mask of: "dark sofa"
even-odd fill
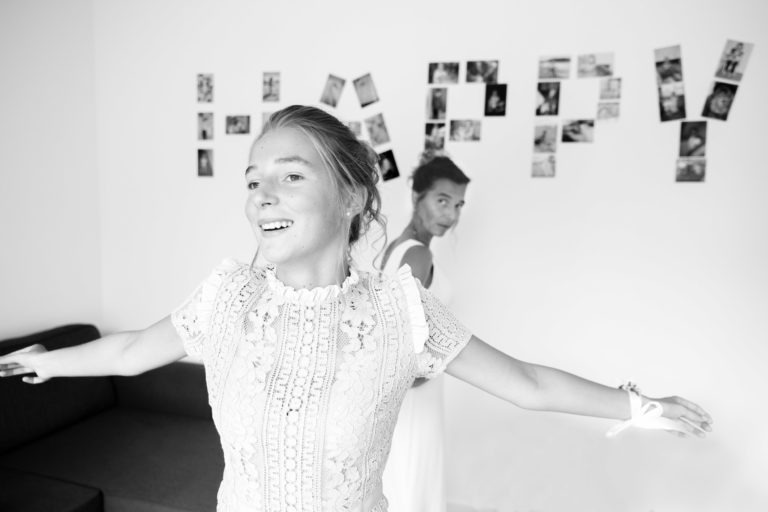
[[[56,378],[39,385],[25,384],[19,376],[0,379],[0,512],[170,512],[175,511],[206,512],[215,510],[217,489],[223,473],[223,455],[211,417],[202,365],[179,362],[133,377]],[[50,350],[78,344],[98,338],[100,334],[93,325],[68,325],[25,337],[0,341],[0,355],[38,342]]]

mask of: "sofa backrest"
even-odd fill
[[[110,377],[84,378],[54,378],[43,384],[34,385],[23,383],[20,376],[0,378],[0,453],[60,429],[114,405],[116,401],[114,387]],[[49,350],[76,345],[99,338],[100,334],[96,326],[83,324],[64,326],[23,337],[0,341],[0,356],[39,342]]]
[[[205,370],[201,364],[186,362],[176,362],[135,376],[125,377],[117,376],[113,378],[118,406],[193,417],[201,419],[211,419],[211,409],[208,403],[208,394],[206,386]]]

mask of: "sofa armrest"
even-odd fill
[[[198,363],[175,362],[165,366],[152,370],[140,375],[128,377],[114,377],[114,381],[118,405],[124,407],[189,416],[198,418],[211,419],[211,411],[208,401],[204,367]]]
[[[23,383],[20,376],[0,378],[0,453],[68,426],[114,405],[115,397],[112,379],[108,377],[55,378],[43,384],[33,385]],[[0,356],[32,344],[40,343],[50,350],[80,344],[99,338],[99,331],[92,325],[69,325],[22,337],[0,342]]]

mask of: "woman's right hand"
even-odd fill
[[[45,374],[40,364],[40,355],[45,354],[47,351],[44,346],[38,344],[34,344],[4,356],[0,356],[0,377],[6,377],[18,375],[27,375],[22,378],[23,382],[31,384],[39,384],[47,381],[50,377]]]

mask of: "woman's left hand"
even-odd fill
[[[674,423],[675,430],[670,430],[670,433],[683,437],[694,435],[700,437],[705,437],[706,433],[712,432],[712,418],[702,407],[695,403],[681,397],[675,396],[655,399],[648,399],[659,403],[662,407],[662,417],[667,419]]]

